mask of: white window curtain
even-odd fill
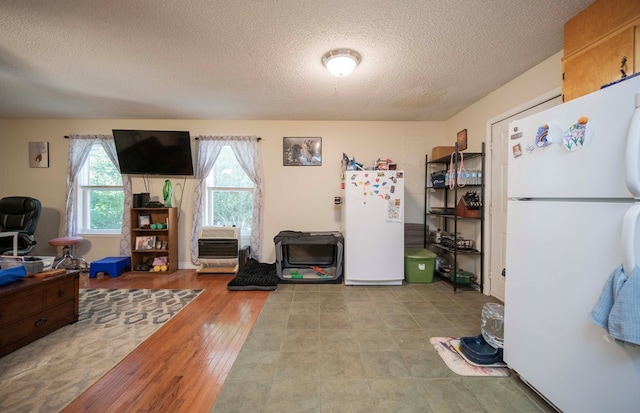
[[[191,240],[192,264],[198,264],[198,237],[203,221],[204,200],[203,196],[204,186],[204,181],[211,171],[223,147],[229,145],[243,170],[254,184],[253,195],[253,205],[251,238],[250,245],[252,258],[260,262],[262,233],[263,193],[262,157],[259,142],[260,138],[253,136],[198,136],[198,154],[195,175],[195,185],[193,211],[193,230]]]
[[[80,170],[87,159],[94,143],[100,143],[104,149],[106,154],[119,171],[119,164],[117,158],[114,140],[111,135],[69,135],[69,149],[67,179],[67,194],[65,204],[65,232],[66,236],[77,236],[77,195],[76,190],[77,178]],[[121,255],[130,255],[130,216],[129,211],[132,206],[132,189],[131,180],[129,175],[122,175],[124,195],[124,207],[119,251]]]

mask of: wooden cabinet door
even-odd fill
[[[568,101],[600,89],[601,86],[621,78],[620,66],[623,56],[627,56],[627,74],[633,74],[635,65],[634,58],[634,27],[630,27],[579,54],[570,57],[563,61],[563,90],[564,102]]]

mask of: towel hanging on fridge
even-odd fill
[[[608,331],[610,336],[618,340],[634,344],[640,345],[640,268],[636,265],[628,276],[620,265],[608,278],[600,297],[589,317],[591,321]]]

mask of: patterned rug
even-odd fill
[[[68,325],[0,359],[0,412],[58,412],[96,381],[200,294],[203,290],[85,289],[79,291],[79,322]]]

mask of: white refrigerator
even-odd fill
[[[509,131],[511,148],[508,173],[507,237],[504,324],[504,361],[526,382],[564,413],[640,412],[640,346],[612,340],[607,330],[596,325],[589,318],[611,274],[623,264],[627,275],[640,260],[640,178],[640,77],[636,77],[510,124]]]
[[[341,228],[344,239],[344,281],[346,285],[401,285],[404,278],[404,171],[350,171],[344,171],[344,194],[341,212]]]

